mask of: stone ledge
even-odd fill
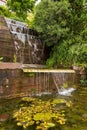
[[[32,72],[45,73],[75,73],[75,71],[71,69],[64,69],[66,70],[60,69],[47,69],[37,68],[39,69],[31,68],[22,68],[23,70],[23,72],[28,73],[28,72]]]
[[[20,63],[6,63],[0,62],[0,69],[21,69],[22,64]]]

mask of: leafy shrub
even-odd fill
[[[80,85],[83,87],[87,87],[87,79],[86,78],[82,78],[80,81]]]
[[[3,57],[0,57],[0,62],[3,61]]]

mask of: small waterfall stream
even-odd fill
[[[32,88],[32,90],[31,89],[33,95],[37,95],[37,96],[40,96],[44,94],[51,94],[52,93],[50,88],[51,88],[51,84],[50,84],[50,76],[52,75],[50,73],[39,73],[38,71],[37,73],[34,73],[34,77],[33,78],[34,78],[34,85],[36,86],[34,88]],[[32,90],[33,90],[33,91]]]
[[[74,81],[76,80],[74,78],[75,78],[74,75],[72,73],[71,80],[70,80],[71,83],[69,84],[69,78],[70,78],[70,74],[67,73],[67,74],[66,73],[60,73],[59,75],[58,73],[54,73],[52,74],[53,80],[56,87],[59,95],[60,94],[60,95],[64,95],[64,96],[70,96],[72,92],[76,89],[72,87],[74,85]],[[69,76],[69,77],[68,77]],[[70,85],[70,86],[69,86]]]
[[[75,89],[74,86],[75,88],[74,84],[75,86],[75,71],[73,70],[61,70],[49,69],[51,70],[44,68],[45,69],[39,68],[41,69],[37,68],[23,68],[23,72],[25,73],[29,73],[31,72],[35,73],[35,79],[36,93],[37,95],[48,94],[57,93],[61,95],[70,96],[71,94]]]

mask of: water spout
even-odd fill
[[[23,66],[22,67],[24,73],[29,73],[31,72],[36,73],[36,79],[35,79],[37,86],[37,90],[40,90],[39,92],[37,91],[37,94],[40,95],[43,93],[47,94],[48,92],[48,95],[51,91],[51,93],[55,93],[52,91],[55,91],[56,93],[55,88],[56,86],[57,92],[57,93],[61,95],[70,96],[71,94],[75,89],[72,87],[74,83],[75,71],[73,70],[62,70],[54,69],[50,69],[42,68],[45,66],[41,66],[41,67],[37,65],[26,65],[26,64]],[[70,87],[65,88],[65,86],[72,86],[69,88]],[[42,77],[41,75],[42,73]]]
[[[74,88],[70,88],[66,89],[62,88],[63,89],[59,89],[58,93],[60,94],[58,95],[70,96],[71,96],[71,93],[76,89]]]

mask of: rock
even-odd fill
[[[0,115],[0,122],[3,122],[7,120],[9,116],[9,114],[5,113],[1,114]]]
[[[87,114],[83,114],[82,116],[85,120],[87,118]]]

